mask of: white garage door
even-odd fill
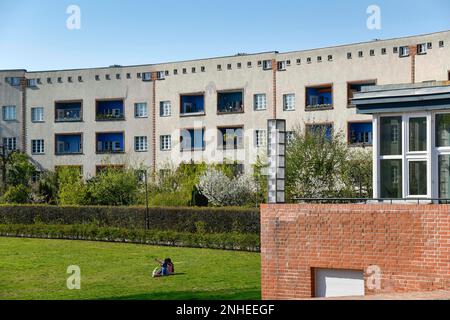
[[[315,289],[316,297],[334,297],[357,296],[364,296],[364,275],[363,271],[330,269],[316,269],[315,274]]]

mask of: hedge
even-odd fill
[[[96,241],[121,242],[130,243],[154,245],[186,247],[220,249],[259,252],[260,248],[260,239],[258,234],[222,233],[211,234],[150,230],[136,229],[132,230],[128,229],[107,227],[99,227],[92,224],[70,225],[52,225],[37,223],[35,224],[0,224],[0,236],[51,239],[83,240]]]
[[[70,225],[93,224],[99,227],[107,227],[128,229],[133,230],[146,229],[146,207],[108,207],[92,206],[82,207],[70,206],[64,207],[32,205],[19,205],[15,206],[5,205],[0,205],[0,224],[33,224],[37,222],[55,225]],[[225,208],[161,208],[151,207],[149,211],[149,220],[150,230],[169,231],[193,233],[223,233],[260,234],[260,220],[259,209]]]

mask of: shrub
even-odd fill
[[[146,209],[142,207],[111,207],[89,206],[83,207],[69,206],[63,207],[39,205],[18,205],[14,206],[0,205],[0,224],[33,224],[38,221],[44,224],[59,224],[63,225],[84,224],[94,224],[100,227],[124,228],[134,230],[146,228]],[[201,224],[201,230],[207,233],[229,233],[234,232],[259,234],[260,230],[259,209],[228,208],[165,208],[151,207],[149,211],[148,220],[150,229],[154,230],[184,232],[197,232]]]
[[[87,192],[83,179],[80,174],[80,170],[77,168],[66,167],[59,169],[57,174],[58,182],[58,205],[81,205],[86,202]]]
[[[216,206],[238,206],[247,205],[251,203],[254,204],[256,200],[256,187],[255,183],[251,177],[244,175],[240,175],[234,178],[231,178],[221,171],[214,169],[205,172],[200,178],[197,186],[199,190],[208,200],[211,205]]]
[[[8,188],[8,189],[2,197],[1,201],[2,203],[19,204],[24,204],[29,202],[30,200],[31,195],[31,191],[27,186],[23,185],[18,185],[16,186],[12,186]]]

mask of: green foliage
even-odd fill
[[[2,197],[0,202],[4,203],[15,204],[24,204],[29,202],[30,200],[31,195],[31,191],[27,186],[23,185],[19,185],[15,186],[10,186]]]
[[[109,169],[101,172],[94,178],[87,182],[87,203],[94,205],[126,206],[135,204],[139,192],[137,178],[134,171],[126,169],[125,170],[117,169]]]
[[[256,183],[257,189],[257,195],[256,193],[258,203],[267,203],[268,188],[268,184],[267,173],[268,166],[266,157],[258,156],[254,165],[253,166],[253,178]]]
[[[57,204],[59,190],[58,177],[56,173],[50,171],[46,171],[41,174],[37,183],[37,189],[36,193],[42,198],[44,203],[51,204]]]
[[[9,161],[6,167],[7,169],[7,185],[12,186],[16,186],[21,185],[28,186],[31,179],[31,177],[35,170],[35,168],[30,162],[29,158],[26,154],[18,152],[13,152],[9,157]]]
[[[334,198],[347,197],[352,198],[361,196],[371,196],[371,159],[370,152],[366,151],[359,153],[353,152],[346,143],[341,132],[335,132],[330,140],[325,130],[318,130],[314,132],[303,132],[297,129],[291,142],[287,147],[286,160],[286,185],[287,199],[292,201],[296,198]],[[362,184],[361,190],[359,186],[360,180]]]
[[[250,251],[258,252],[260,247],[260,239],[258,234],[244,234],[234,233],[216,234],[194,233],[154,230],[138,230],[107,227],[98,227],[93,224],[61,225],[47,225],[39,223],[30,225],[21,224],[17,225],[11,224],[6,225],[0,224],[0,235],[36,237],[40,238],[88,240],[93,241],[102,241],[136,243],[155,245],[165,245],[173,247],[186,247],[205,248]]]
[[[0,224],[33,224],[38,221],[44,224],[93,224],[104,227],[135,229],[146,229],[146,207],[133,207],[69,206],[64,207],[40,205],[20,205],[12,206],[0,205]],[[157,230],[196,233],[200,224],[205,233],[228,233],[235,232],[260,234],[260,217],[258,209],[229,208],[185,208],[179,207],[173,208],[163,207],[165,208],[151,207],[149,210],[148,221],[151,229]]]
[[[87,189],[84,182],[82,177],[78,168],[70,167],[64,167],[59,169],[57,173],[58,195],[58,205],[83,205],[86,201],[87,193]]]

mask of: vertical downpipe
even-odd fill
[[[152,123],[152,177],[154,177],[156,172],[156,88],[157,74],[156,72],[152,72]]]
[[[22,144],[21,149],[22,147],[22,152],[27,153],[27,145],[26,140],[27,140],[26,113],[26,105],[27,101],[26,100],[27,80],[24,76],[21,79],[21,101],[22,121]]]
[[[278,60],[274,59],[272,61],[272,69],[273,75],[272,79],[273,95],[273,119],[277,119],[277,61]]]

